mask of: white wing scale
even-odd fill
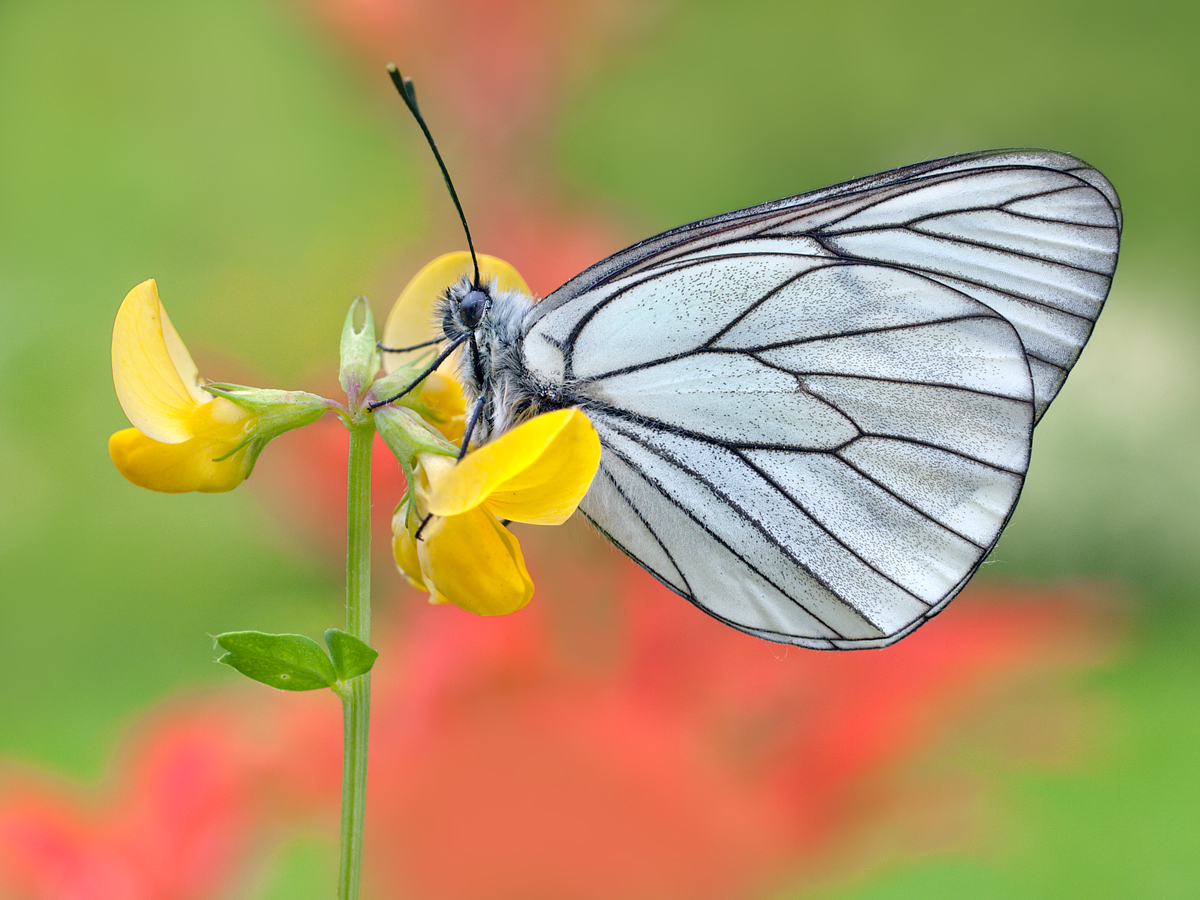
[[[671,588],[721,620],[763,638],[821,648],[886,646],[936,613],[954,596],[994,546],[1015,505],[1028,463],[1032,430],[1077,358],[1106,296],[1116,258],[1121,220],[1115,194],[1104,177],[1072,157],[1040,151],[1009,151],[927,163],[699,222],[643,242],[587,270],[533,308],[523,347],[527,369],[540,383],[587,408],[605,446],[599,475],[581,508],[617,545]]]

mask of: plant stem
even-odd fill
[[[360,886],[365,809],[369,729],[370,673],[351,679],[343,696],[344,718],[344,747],[341,828],[341,857],[338,892],[338,900],[358,900]],[[370,632],[371,459],[375,427],[369,415],[349,426],[350,435],[348,469],[347,515],[347,632],[369,644]]]

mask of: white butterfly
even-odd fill
[[[1032,432],[1086,343],[1110,287],[1119,248],[1121,216],[1117,195],[1103,175],[1070,155],[1035,150],[981,152],[928,162],[704,220],[643,241],[591,267],[538,303],[526,295],[463,280],[449,290],[441,311],[445,339],[470,345],[460,368],[470,396],[478,398],[476,438],[498,434],[539,411],[572,405],[585,409],[603,441],[601,468],[580,509],[613,543],[671,589],[730,626],[767,639],[827,650],[891,644],[943,609],[984,561],[1013,511],[1029,464]]]

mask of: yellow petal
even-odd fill
[[[419,398],[425,409],[421,410],[422,417],[428,420],[449,440],[456,443],[460,442],[465,430],[466,404],[461,388],[457,381],[439,372],[432,372],[422,383]]]
[[[469,454],[459,463],[445,458],[423,458],[431,487],[426,498],[429,511],[437,515],[450,516],[484,505],[499,518],[535,524],[561,524],[571,515],[587,491],[598,467],[601,450],[598,435],[586,416],[577,409],[564,409],[538,416]]]
[[[444,518],[434,517],[422,532],[422,539],[415,543],[423,577],[434,593],[433,600],[445,599],[468,611],[483,615],[498,615],[513,612],[527,604],[533,593],[533,584],[525,565],[518,540],[493,516],[480,508],[463,514]]]
[[[189,440],[195,433],[189,430],[188,419],[195,407],[208,402],[212,397],[200,388],[196,368],[170,321],[160,301],[154,279],[138,285],[127,294],[118,311],[114,326],[112,342],[112,366],[114,382],[119,401],[131,423],[149,437],[161,442],[177,443]]]
[[[395,513],[392,520],[393,538],[393,555],[399,569],[408,581],[419,590],[429,590],[423,579],[417,549],[417,545],[412,536],[420,524],[419,520],[410,504],[405,501]]]
[[[402,291],[385,324],[381,341],[384,347],[407,347],[443,336],[441,325],[434,317],[435,306],[447,289],[464,276],[473,277],[474,270],[470,254],[464,250],[440,256],[422,268]],[[524,280],[509,263],[485,254],[478,254],[481,278],[486,282],[495,278],[499,290],[516,289],[531,293]],[[406,353],[383,353],[384,369],[388,374],[429,351],[419,350]],[[440,368],[451,376],[454,371],[452,358]]]
[[[167,443],[157,441],[132,428],[116,432],[109,440],[110,456],[121,474],[134,484],[151,490],[169,493],[198,492],[221,492],[231,490],[243,481],[247,473],[249,447],[244,447],[232,456],[221,460],[241,442],[256,417],[222,398],[218,398],[197,409],[189,419],[189,424],[202,426],[196,436],[183,442]]]

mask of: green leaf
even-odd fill
[[[378,652],[359,639],[339,629],[332,628],[325,631],[325,640],[329,648],[339,678],[344,681],[369,672],[378,656]]]
[[[233,668],[254,680],[282,690],[301,691],[331,687],[337,682],[337,676],[330,658],[317,642],[303,635],[289,634],[269,634],[253,631],[224,633],[215,637],[217,645],[227,652],[216,661]]]

